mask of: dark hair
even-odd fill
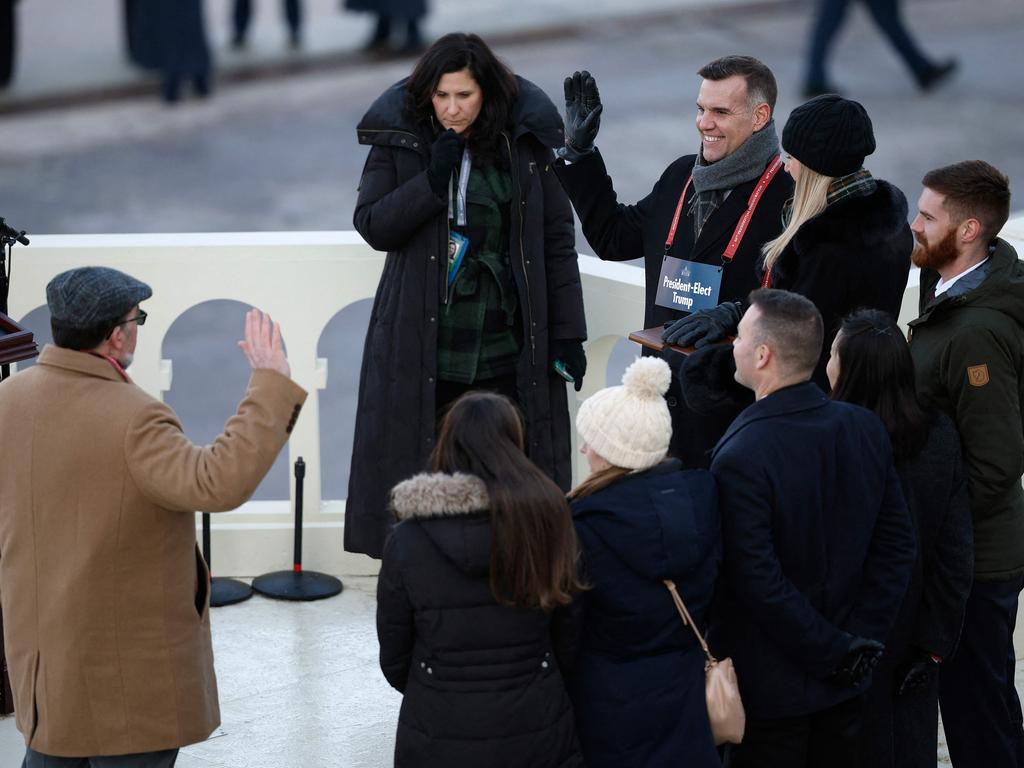
[[[433,471],[450,473],[463,472],[476,476],[486,484],[490,500],[491,532],[490,585],[495,598],[504,605],[548,611],[571,602],[573,592],[581,588],[577,568],[579,550],[571,515],[564,495],[557,485],[534,465],[524,453],[524,426],[518,411],[507,397],[486,392],[470,392],[456,400],[442,421],[438,439],[431,461]]]
[[[123,318],[115,318],[84,328],[74,328],[63,325],[51,318],[51,328],[53,343],[57,347],[81,351],[95,349],[108,337],[113,329],[121,322]]]
[[[917,398],[913,359],[903,334],[894,319],[887,313],[873,309],[854,312],[843,320],[836,341],[840,370],[832,395],[833,399],[853,403],[873,411],[879,416],[889,434],[896,461],[911,458],[922,450],[926,441],[932,418]]]
[[[761,103],[767,103],[774,114],[778,91],[776,80],[771,70],[762,62],[754,57],[741,55],[728,55],[712,61],[698,70],[697,74],[702,78],[713,81],[720,81],[736,75],[742,76],[746,83],[749,103],[752,109]]]
[[[989,163],[979,160],[961,162],[929,171],[921,181],[924,186],[945,197],[944,205],[956,225],[970,218],[977,218],[982,226],[982,233],[986,240],[990,240],[996,236],[1008,220],[1011,196],[1008,177]]]
[[[518,95],[518,87],[513,73],[492,51],[480,37],[474,34],[450,33],[437,40],[420,58],[406,84],[406,110],[415,122],[434,125],[434,132],[439,133],[441,129],[436,123],[432,99],[442,75],[467,69],[481,89],[483,100],[482,108],[472,127],[467,139],[471,152],[484,164],[489,164],[502,157],[501,132],[509,126],[513,109]]]
[[[777,289],[757,289],[749,295],[750,305],[758,307],[762,315],[758,324],[761,337],[771,344],[773,353],[783,364],[794,372],[813,371],[817,365],[821,356],[823,339],[823,322],[819,311],[810,300],[799,294]]]

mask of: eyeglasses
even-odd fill
[[[148,313],[141,309],[139,309],[136,316],[129,318],[114,325],[111,329],[106,338],[110,338],[114,330],[119,327],[135,322],[140,326],[144,325],[148,316]]]

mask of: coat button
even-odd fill
[[[436,321],[436,319],[434,316],[430,316],[428,321],[432,323]]]
[[[433,383],[434,382],[434,378],[432,377],[428,377],[428,381],[429,383]]]
[[[414,148],[418,148],[419,144],[418,142],[414,142],[413,145]]]
[[[425,668],[426,666],[425,662],[420,662],[420,664],[421,668]]]
[[[405,144],[408,142],[404,138],[400,140],[400,143],[404,145]]]
[[[436,259],[436,257],[432,255],[430,258],[431,261],[435,261]]]
[[[427,667],[426,672],[427,670],[427,674],[432,675],[433,671],[431,667]]]
[[[545,660],[541,664],[542,668],[547,669],[549,666],[549,662]]]
[[[677,405],[677,401],[676,397],[672,396],[671,396],[667,398],[667,405],[670,407],[676,407]]]

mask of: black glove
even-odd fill
[[[877,664],[884,650],[884,644],[867,638],[854,637],[844,659],[830,677],[832,681],[841,686],[856,686],[870,675]]]
[[[552,365],[556,360],[561,360],[567,373],[573,377],[575,391],[579,392],[582,387],[582,382],[587,370],[587,362],[582,340],[551,340],[550,345]]]
[[[436,139],[431,148],[430,160],[427,172],[428,181],[434,193],[442,197],[447,195],[449,181],[455,166],[460,162],[465,142],[463,138],[452,129],[447,129]]]
[[[662,335],[662,340],[668,344],[683,347],[692,347],[699,349],[736,334],[739,322],[742,315],[742,306],[737,302],[725,302],[713,308],[697,311],[668,325]]]
[[[578,71],[564,80],[565,110],[565,147],[559,151],[559,156],[574,163],[593,151],[593,145],[599,129],[601,113],[603,109],[595,80],[587,71]]]
[[[901,681],[898,690],[898,695],[902,696],[925,686],[932,677],[937,673],[939,665],[928,652],[918,650],[911,659],[897,673],[896,679]]]

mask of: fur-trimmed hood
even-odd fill
[[[398,484],[393,490],[391,496],[391,507],[398,519],[445,517],[464,515],[485,512],[489,506],[489,496],[484,482],[475,476],[462,473],[449,474],[441,473],[422,473]]]
[[[877,189],[868,196],[846,198],[829,206],[817,216],[804,223],[795,235],[792,245],[797,254],[817,246],[823,242],[836,242],[851,246],[869,247],[896,240],[907,230],[908,203],[902,191],[884,180],[876,179]]]

